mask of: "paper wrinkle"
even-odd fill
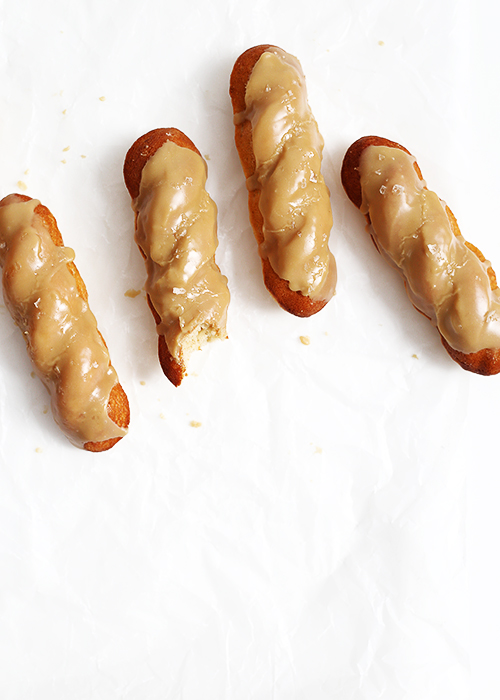
[[[455,172],[447,164],[460,128],[461,81],[454,68],[470,31],[453,2],[408,4],[367,0],[304,9],[294,0],[226,8],[222,3],[167,6],[151,1],[139,11],[134,3],[107,3],[73,12],[59,0],[38,4],[27,0],[22,13],[7,12],[0,31],[2,196],[17,190],[19,180],[54,213],[89,291],[89,301],[131,405],[130,433],[106,455],[83,454],[67,443],[47,413],[48,395],[31,376],[23,341],[0,303],[0,654],[0,697],[17,699],[236,700],[375,700],[467,700],[469,677],[464,549],[464,466],[457,448],[463,435],[472,379],[450,361],[431,326],[411,308],[399,279],[379,261],[361,216],[343,194],[338,176],[344,151],[357,138],[372,132],[398,141],[414,152],[429,183],[446,182],[452,210]],[[235,147],[228,84],[233,62],[246,47],[269,41],[299,57],[306,77],[310,103],[324,138],[324,176],[331,194],[334,222],[330,243],[340,272],[337,294],[317,316],[301,320],[282,312],[264,287],[257,245],[248,221],[247,190]],[[171,387],[158,366],[156,333],[144,294],[145,269],[133,239],[133,215],[121,172],[126,151],[136,138],[152,128],[180,127],[209,158],[207,187],[218,208],[218,264],[229,283],[228,339],[194,354],[181,388]]]

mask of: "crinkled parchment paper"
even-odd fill
[[[17,191],[41,200],[54,214],[88,288],[90,302],[131,405],[130,434],[108,453],[91,456],[72,447],[53,422],[46,391],[32,375],[23,340],[3,304],[0,308],[0,691],[3,700],[441,700],[469,698],[468,600],[465,543],[465,473],[480,431],[480,413],[494,405],[499,380],[470,376],[449,359],[431,325],[411,307],[399,278],[377,255],[360,214],[341,191],[339,172],[344,151],[358,137],[372,132],[400,142],[416,155],[427,183],[454,209],[465,235],[495,261],[500,252],[493,230],[475,228],[473,206],[468,200],[470,151],[467,138],[474,24],[470,2],[362,0],[301,3],[295,0],[163,3],[158,0],[67,3],[60,0],[14,4],[0,1],[0,196]],[[340,271],[337,295],[317,317],[299,320],[281,311],[264,288],[256,246],[248,220],[245,183],[235,148],[228,84],[233,62],[243,50],[258,43],[274,43],[298,57],[306,74],[309,100],[325,140],[324,175],[331,192],[334,221],[330,244]],[[208,159],[208,190],[218,205],[219,243],[217,259],[231,289],[227,341],[212,344],[191,359],[188,378],[176,389],[164,378],[157,361],[155,328],[144,295],[145,267],[133,239],[133,214],[121,174],[125,152],[140,134],[160,126],[183,129]]]

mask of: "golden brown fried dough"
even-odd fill
[[[323,141],[308,104],[304,76],[298,60],[278,47],[266,44],[247,49],[235,62],[230,79],[230,89],[235,125],[235,142],[247,183],[250,221],[259,246],[265,286],[282,308],[295,315],[305,317],[316,313],[325,306],[336,291],[336,263],[328,248],[328,242],[332,221],[329,193],[321,173]]]
[[[439,331],[443,345],[454,360],[466,370],[483,375],[491,375],[500,372],[500,295],[492,267],[479,250],[463,238],[455,217],[447,205],[428,189],[418,165],[410,152],[398,143],[376,136],[366,136],[353,143],[345,154],[341,172],[343,186],[349,198],[362,211],[371,227],[372,238],[380,253],[402,273],[408,294],[415,308],[429,318]]]
[[[217,244],[217,208],[205,189],[207,170],[206,164],[199,151],[188,137],[177,129],[154,129],[137,139],[127,153],[124,164],[124,180],[130,195],[135,213],[135,238],[146,264],[148,275],[146,286],[148,304],[157,325],[159,362],[165,375],[175,386],[179,386],[186,373],[186,363],[191,352],[212,340],[227,338],[226,319],[229,296],[227,281],[214,261]]]
[[[55,218],[45,206],[25,195],[13,194],[0,201],[0,241],[5,303],[23,334],[36,371],[51,395],[54,418],[63,431],[74,444],[88,451],[97,452],[108,450],[126,434],[130,416],[128,399],[110,362],[108,350],[89,307],[86,287],[73,261],[73,251],[65,247]]]

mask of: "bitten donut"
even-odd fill
[[[86,287],[73,261],[74,253],[72,249],[65,247],[55,219],[51,212],[37,200],[18,194],[12,194],[0,201],[0,263],[3,269],[3,290],[5,303],[24,336],[36,372],[50,393],[53,414],[56,422],[72,443],[88,451],[97,452],[108,450],[126,434],[130,416],[128,400],[110,360],[108,349],[97,327],[96,320],[89,307]]]
[[[135,213],[135,239],[146,263],[147,271],[146,291],[148,303],[157,325],[159,362],[165,375],[175,386],[179,386],[186,373],[186,364],[192,351],[215,339],[227,339],[226,325],[227,311],[230,298],[226,277],[222,275],[215,261],[217,242],[217,208],[205,189],[207,174],[206,162],[190,139],[176,128],[154,130],[138,138],[127,153],[124,164],[124,180],[132,200],[132,207]]]
[[[465,369],[483,375],[491,375],[500,372],[500,295],[495,276],[490,264],[478,249],[463,238],[456,220],[448,206],[433,192],[428,189],[415,159],[403,146],[381,137],[368,136],[360,139],[350,146],[344,158],[341,174],[342,183],[349,198],[362,211],[371,227],[371,234],[378,251],[402,273],[409,297],[416,309],[429,318],[439,331],[443,345],[454,360]]]
[[[234,114],[235,140],[247,184],[250,221],[259,247],[265,286],[283,309],[297,316],[307,317],[321,310],[335,293],[337,276],[335,260],[328,247],[332,218],[329,192],[321,172],[323,140],[308,104],[304,74],[298,59],[275,46],[261,45],[246,50],[236,61],[230,79],[230,95]]]

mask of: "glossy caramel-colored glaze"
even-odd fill
[[[131,195],[135,215],[136,241],[145,260],[147,271],[146,291],[149,305],[156,321],[159,340],[159,358],[163,371],[173,384],[179,385],[186,371],[186,362],[191,351],[216,338],[227,338],[226,321],[229,296],[227,281],[214,261],[217,244],[217,207],[206,191],[207,166],[199,152],[183,133],[173,129],[159,129],[142,136],[130,149],[125,160],[124,171],[125,181]]]
[[[231,75],[230,90],[234,115],[236,145],[247,181],[250,220],[258,243],[266,286],[281,306],[294,315],[308,316],[320,310],[334,294],[336,283],[336,263],[328,247],[332,218],[329,194],[321,172],[323,141],[307,101],[305,80],[299,61],[278,47],[263,45],[248,50],[237,59]]]
[[[444,345],[451,357],[467,370],[486,375],[498,373],[500,369],[500,298],[495,275],[490,264],[478,249],[463,238],[455,218],[448,206],[433,192],[428,189],[414,157],[399,144],[379,137],[370,136],[358,140],[347,151],[342,168],[342,181],[349,198],[365,215],[371,227],[372,238],[378,250],[403,276],[406,288],[413,305],[436,325]]]
[[[53,417],[72,443],[89,451],[106,451],[126,434],[129,421],[128,401],[110,361],[108,349],[98,329],[96,320],[89,307],[86,288],[73,261],[74,251],[64,246],[56,221],[48,209],[35,200],[25,196],[13,194],[0,201],[0,263],[3,268],[3,288],[5,302],[26,340],[28,351],[37,373],[50,393]]]

